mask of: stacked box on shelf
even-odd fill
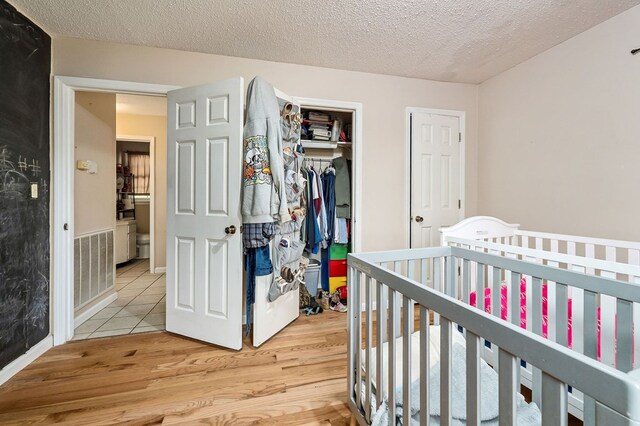
[[[347,254],[350,252],[348,244],[331,244],[329,251],[329,280],[330,292],[333,293],[337,288],[347,285]]]

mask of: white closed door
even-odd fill
[[[166,327],[168,331],[218,345],[239,350],[242,346],[242,245],[240,231],[241,220],[240,211],[243,92],[243,78],[234,78],[205,85],[168,92],[167,141],[167,266]]]
[[[461,144],[460,121],[458,116],[421,112],[413,112],[411,119],[411,247],[416,248],[436,246],[440,245],[439,228],[453,225],[462,219],[461,176]]]

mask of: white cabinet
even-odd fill
[[[136,257],[136,222],[133,220],[123,220],[118,222],[117,220],[115,238],[115,261],[117,265]]]

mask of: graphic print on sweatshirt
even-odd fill
[[[248,137],[244,139],[244,186],[263,184],[271,184],[272,180],[271,171],[269,161],[269,151],[266,136],[260,135]]]

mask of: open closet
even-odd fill
[[[257,77],[250,83],[245,104],[243,79],[237,78],[168,92],[167,285],[167,331],[239,350],[242,346],[242,324],[252,329],[254,346],[259,346],[299,316],[300,283],[308,283],[310,296],[316,296],[319,288],[328,292],[342,287],[346,291],[346,253],[358,244],[359,194],[354,189],[359,181],[358,144],[361,139],[361,104],[290,97]],[[327,213],[326,204],[322,219],[317,216],[323,174],[340,173],[342,191],[333,208],[341,214]],[[269,138],[275,127],[279,128],[278,148]],[[319,225],[310,241],[309,224]],[[259,86],[261,95],[253,95]],[[253,238],[259,243],[248,243]]]
[[[347,282],[347,273],[346,258],[352,247],[352,212],[354,208],[352,193],[355,188],[352,184],[353,178],[353,127],[355,111],[327,106],[302,104],[301,109],[303,118],[301,134],[301,142],[305,150],[305,163],[303,169],[310,174],[320,176],[319,182],[322,186],[325,194],[322,200],[325,210],[327,225],[327,231],[317,253],[308,242],[306,252],[319,268],[318,280],[314,282],[314,274],[307,274],[306,287],[312,297],[317,295],[319,290],[333,297],[323,308],[329,308],[339,311],[346,311],[346,300],[338,301],[347,297],[344,288]],[[337,290],[345,297],[335,296]],[[308,181],[313,177],[309,176]]]

